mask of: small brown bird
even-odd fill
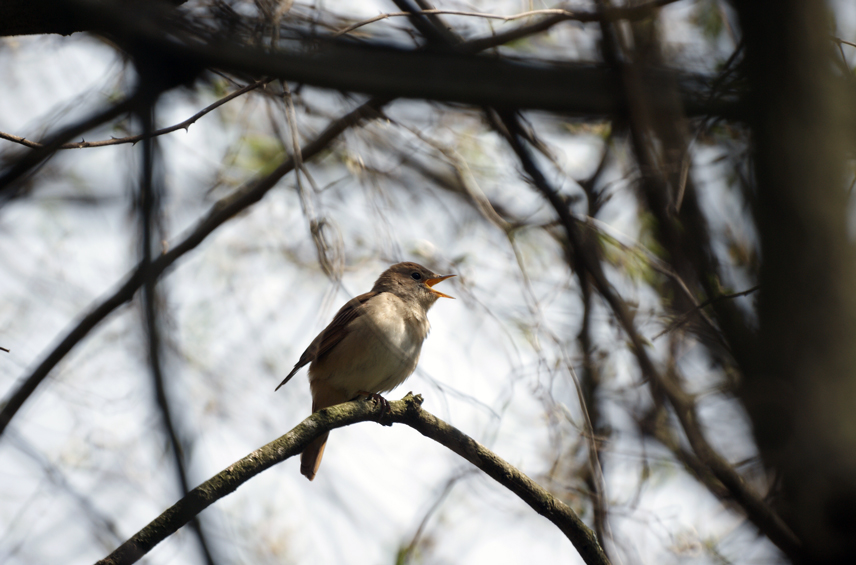
[[[370,292],[357,296],[348,302],[338,311],[333,320],[309,345],[291,371],[278,386],[276,390],[288,382],[300,368],[309,363],[309,381],[313,400],[312,411],[316,412],[327,407],[352,400],[360,395],[375,396],[379,393],[392,390],[413,373],[418,361],[422,345],[430,329],[426,313],[439,297],[453,298],[434,289],[433,285],[456,275],[439,275],[414,262],[403,262],[392,266],[380,275]],[[326,432],[310,444],[301,455],[301,473],[311,481],[318,470],[328,436]]]

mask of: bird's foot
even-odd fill
[[[371,393],[364,391],[358,391],[357,395],[365,395],[368,400],[373,402],[382,406],[381,415],[380,413],[379,421],[383,421],[384,417],[391,413],[391,408],[388,400],[384,398],[384,397],[377,393]]]

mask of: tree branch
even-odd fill
[[[366,25],[394,17],[408,17],[414,14],[423,15],[447,15],[473,17],[487,19],[499,20],[506,22],[537,16],[550,16],[534,24],[542,27],[545,23],[551,26],[564,21],[575,21],[583,23],[591,22],[624,20],[633,21],[643,19],[651,16],[657,8],[673,3],[679,0],[654,0],[640,5],[599,10],[572,10],[560,8],[553,8],[532,10],[511,15],[506,15],[478,12],[432,9],[387,13],[382,14],[353,24],[335,32],[334,37],[346,34]],[[848,42],[839,40],[843,43]],[[497,37],[498,35],[488,37]]]
[[[266,84],[271,79],[262,79],[251,83],[221,98],[198,112],[186,120],[171,126],[152,131],[150,136],[155,137],[171,133],[180,129],[186,130],[203,116],[237,97]],[[54,148],[60,150],[110,146],[130,143],[134,144],[146,138],[146,134],[95,141],[85,141],[70,143],[65,143]],[[32,148],[43,148],[45,144],[0,131],[0,139],[5,139]]]
[[[248,455],[192,490],[184,497],[101,561],[97,565],[114,565],[134,563],[203,510],[268,468],[302,452],[310,441],[327,431],[363,421],[379,421],[384,411],[382,405],[369,401],[359,400],[338,405],[314,413],[286,434]],[[389,411],[381,420],[382,424],[402,423],[445,446],[470,462],[499,483],[515,493],[535,511],[548,519],[566,535],[588,565],[608,565],[608,561],[593,533],[570,508],[524,474],[470,437],[421,408],[422,396],[410,393],[401,400],[389,402]]]
[[[116,117],[134,110],[139,101],[136,95],[134,95],[61,130],[52,136],[39,147],[24,155],[0,176],[0,203],[9,198],[9,189],[12,183],[53,155],[56,150],[69,140]]]
[[[139,50],[168,54],[171,60],[190,68],[213,68],[226,69],[332,89],[392,98],[400,97],[505,107],[531,108],[590,115],[606,115],[621,108],[616,76],[610,69],[591,65],[553,65],[548,61],[528,64],[495,58],[464,55],[499,44],[495,40],[466,47],[454,54],[435,50],[409,50],[381,44],[368,45],[316,36],[313,50],[283,49],[274,52],[252,47],[220,37],[214,38],[192,34],[155,10],[138,9],[129,11],[125,3],[105,0],[65,0],[82,13],[95,12],[101,18],[103,31],[122,38],[123,42]],[[687,88],[685,104],[689,111],[706,113],[712,109],[702,101],[698,91],[708,78],[700,75],[684,74],[677,81]],[[729,113],[723,105],[717,110]]]
[[[688,322],[693,314],[702,309],[720,300],[726,300],[746,296],[757,291],[761,285],[756,285],[746,290],[728,294],[722,294],[714,296],[703,301],[684,313],[676,319],[665,329],[651,339],[653,341],[666,334],[675,330]]]
[[[181,494],[186,495],[190,489],[184,457],[185,449],[176,425],[164,375],[162,356],[161,324],[158,307],[157,276],[150,271],[153,253],[160,238],[163,192],[163,180],[156,165],[159,158],[157,140],[153,134],[157,98],[153,98],[145,107],[140,108],[137,114],[143,126],[142,163],[137,205],[141,232],[140,263],[146,270],[142,296],[143,315],[141,321],[147,338],[149,365],[155,392],[155,402],[162,416],[161,422],[176,468],[176,476]],[[199,520],[195,517],[191,522],[191,529],[198,541],[206,565],[215,565],[215,560]]]

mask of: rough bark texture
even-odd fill
[[[330,430],[359,422],[380,420],[384,424],[400,423],[410,426],[460,455],[517,495],[537,512],[552,522],[567,536],[587,564],[607,565],[609,561],[596,539],[595,535],[579,518],[573,510],[518,470],[470,437],[427,412],[421,409],[422,397],[409,394],[403,399],[389,403],[389,413],[382,416],[383,406],[372,401],[354,401],[324,409],[310,416],[286,434],[250,454],[192,490],[184,497],[104,559],[97,565],[114,565],[134,563],[154,547],[216,501],[232,492],[249,479],[274,465],[300,453],[315,438]]]

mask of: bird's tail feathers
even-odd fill
[[[301,461],[300,472],[312,482],[319,468],[329,434],[328,432],[322,435],[311,442],[301,455]]]

